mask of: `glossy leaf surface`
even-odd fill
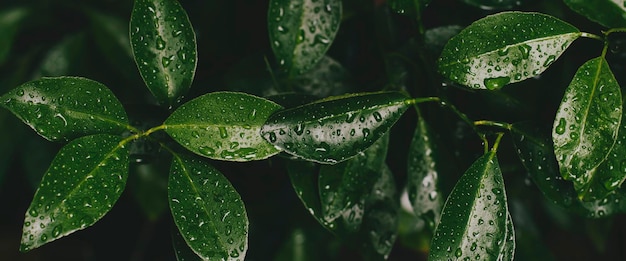
[[[281,152],[260,135],[261,128],[270,115],[283,107],[266,99],[242,93],[228,92],[215,92],[204,95],[184,104],[173,113],[165,122],[165,129],[168,134],[179,143],[196,154],[213,159],[233,161],[247,161],[264,159]]]
[[[261,130],[264,138],[277,147],[297,157],[316,162],[330,164],[341,162],[365,150],[388,131],[410,105],[407,97],[400,93],[392,92],[382,92],[378,93],[367,93],[339,96],[326,99],[298,107],[277,112],[271,115]]]
[[[580,187],[589,182],[589,171],[599,166],[613,146],[616,140],[622,114],[622,103],[620,87],[614,77],[605,59],[600,57],[589,60],[580,67],[566,90],[554,120],[552,137],[561,174],[565,179],[574,181],[575,187]]]
[[[185,11],[177,0],[136,0],[131,14],[130,27],[130,37],[132,50],[141,75],[148,88],[161,104],[175,105],[190,88],[195,73],[197,61],[197,48],[195,34]]]
[[[439,72],[448,79],[474,89],[482,89],[497,90],[507,84],[521,81],[538,75],[553,63],[581,34],[579,30],[571,25],[548,15],[538,13],[516,12],[502,12],[477,20],[451,39],[446,45],[438,62]]]
[[[506,195],[502,175],[496,155],[494,151],[490,151],[474,162],[460,179],[447,200],[443,209],[440,223],[435,231],[429,256],[429,260],[454,260],[468,258],[475,260],[500,260],[509,250],[507,237],[511,235],[508,231],[508,211]]]
[[[121,134],[128,126],[128,120],[124,109],[119,101],[107,87],[95,81],[84,78],[74,77],[59,77],[57,78],[44,78],[25,83],[7,93],[1,97],[0,104],[9,110],[43,137],[52,141],[67,141],[82,136],[99,133]]]
[[[227,179],[217,170],[205,162],[194,158],[176,155],[173,160],[169,178],[168,193],[172,215],[177,226],[186,242],[197,255],[206,260],[244,260],[247,249],[248,235],[248,221],[246,212],[241,198]]]
[[[17,7],[0,11],[0,64],[3,64],[9,55],[16,35],[23,22],[28,16],[31,12],[27,8],[21,7]]]
[[[626,27],[626,7],[622,0],[564,0],[563,2],[572,10],[603,26],[610,28]]]
[[[113,206],[121,194],[125,186],[128,173],[128,162],[129,152],[128,147],[121,143],[118,136],[99,134],[76,139],[62,148],[52,162],[50,167],[43,178],[26,213],[20,250],[27,251],[74,232],[92,225],[106,214]]]
[[[293,76],[304,73],[313,67],[322,59],[334,40],[336,34],[339,28],[342,12],[342,0],[326,0],[322,1],[310,0],[271,0],[268,15],[268,26],[270,42],[274,53],[281,67],[288,72],[290,76]]]

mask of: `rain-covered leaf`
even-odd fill
[[[474,22],[451,39],[446,45],[438,62],[439,72],[448,79],[474,89],[482,89],[497,90],[507,84],[521,81],[539,75],[557,59],[581,33],[578,29],[571,25],[546,14],[526,12],[504,12],[491,15]]]
[[[462,1],[470,5],[478,7],[484,10],[504,9],[508,9],[519,6],[525,3],[525,2],[529,2],[529,0],[464,0]]]
[[[197,159],[179,155],[175,155],[170,172],[168,195],[170,202],[170,207],[174,220],[184,239],[194,252],[205,260],[244,260],[248,245],[248,219],[242,200],[229,181],[217,170],[205,162]]]
[[[508,238],[513,234],[509,230],[510,226],[508,221],[509,215],[505,190],[503,179],[495,151],[492,150],[476,160],[459,180],[445,203],[442,213],[440,222],[435,231],[429,256],[429,260],[461,260],[468,258],[475,260],[503,260],[511,248]]]
[[[0,98],[0,105],[8,109],[24,122],[45,138],[52,141],[67,141],[74,138],[91,134],[102,133],[121,134],[128,126],[127,114],[119,101],[107,87],[95,81],[84,78],[74,77],[59,77],[57,78],[44,78],[22,84]]]
[[[199,261],[204,260],[194,252],[187,244],[185,240],[180,233],[179,229],[174,228],[172,232],[172,242],[176,257],[177,261]]]
[[[622,0],[564,0],[564,3],[572,10],[603,26],[610,28],[626,27],[626,6]]]
[[[264,138],[276,146],[297,157],[320,163],[333,164],[346,160],[365,150],[388,131],[402,115],[410,105],[406,96],[396,92],[377,92],[346,95],[333,97],[290,109],[279,111],[271,115],[261,130]]]
[[[243,93],[227,92],[213,92],[197,98],[184,104],[173,113],[165,122],[165,130],[176,141],[188,149],[199,155],[213,159],[233,161],[247,161],[264,159],[281,152],[265,140],[260,135],[261,128],[270,115],[283,107],[268,100]]]
[[[128,173],[128,162],[129,152],[128,147],[121,142],[120,137],[106,134],[99,134],[75,139],[62,148],[52,162],[50,167],[44,176],[25,215],[20,251],[27,251],[74,232],[92,225],[106,214],[113,206],[121,194],[125,186]]]
[[[389,5],[391,9],[400,14],[406,15],[411,17],[415,19],[419,19],[423,11],[428,5],[432,0],[390,0]]]
[[[5,62],[11,51],[14,39],[18,31],[21,26],[23,21],[27,18],[31,11],[26,8],[22,7],[17,7],[15,8],[6,9],[0,11],[0,64],[3,64]]]
[[[130,43],[128,22],[118,17],[98,12],[97,10],[90,10],[87,13],[89,18],[93,36],[96,44],[102,53],[104,57],[113,67],[117,69],[126,76],[129,77],[137,73],[137,70],[133,61],[133,52]]]
[[[271,0],[268,15],[269,40],[274,53],[281,67],[288,72],[290,76],[295,76],[306,72],[317,64],[323,57],[333,42],[341,21],[342,11],[342,0]]]
[[[74,74],[75,70],[79,69],[84,66],[81,59],[85,57],[84,51],[85,45],[85,39],[84,34],[75,34],[67,37],[51,48],[42,60],[40,67],[34,78],[47,77],[57,77]]]
[[[622,99],[620,88],[604,57],[598,57],[588,61],[580,67],[566,90],[554,120],[552,137],[561,175],[568,180],[572,180],[577,188],[582,187],[590,181],[592,170],[600,165],[605,159],[615,143],[622,116]]]
[[[130,35],[131,45],[135,60],[142,77],[148,88],[161,104],[170,105],[176,105],[189,89],[194,78],[197,62],[197,52],[196,37],[188,17],[185,11],[177,0],[136,0],[131,14],[130,25]]]
[[[447,163],[443,161],[439,154],[439,146],[432,130],[422,117],[420,117],[412,139],[408,154],[407,175],[407,188],[408,196],[415,214],[427,221],[430,228],[434,228],[439,220],[444,201],[444,197],[439,187],[442,166]]]

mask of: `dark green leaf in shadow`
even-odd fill
[[[175,228],[172,231],[172,241],[177,261],[199,261],[204,260],[194,252],[187,244],[185,240],[181,235],[179,230]]]
[[[213,92],[199,97],[184,104],[173,113],[169,117],[165,122],[165,130],[171,137],[186,148],[201,156],[219,160],[238,161],[247,161],[265,159],[281,152],[260,135],[261,128],[271,114],[283,107],[270,101],[262,98],[243,93],[227,92]]]
[[[286,108],[294,108],[306,104],[313,102],[319,99],[318,97],[310,95],[304,94],[295,93],[287,93],[272,95],[265,98],[276,103]]]
[[[287,162],[287,170],[293,188],[297,195],[300,199],[304,206],[309,212],[318,222],[328,228],[330,224],[325,221],[323,216],[320,198],[318,192],[318,165],[311,162],[291,160]]]
[[[107,87],[95,81],[78,77],[59,77],[57,78],[44,78],[25,83],[12,90],[0,98],[0,105],[8,109],[25,123],[46,139],[53,141],[68,141],[77,137],[99,133],[119,134],[128,128],[128,121],[126,113],[120,102]]]
[[[438,61],[439,72],[445,77],[453,81],[474,89],[482,89],[497,90],[507,84],[521,81],[538,75],[550,66],[569,46],[574,41],[582,34],[577,28],[556,18],[545,14],[525,12],[504,12],[491,15],[476,21],[464,29],[447,43]]]
[[[316,240],[311,234],[315,232],[302,228],[295,228],[290,233],[284,243],[281,247],[274,261],[312,261],[323,260],[320,256],[324,256],[325,252],[320,252],[317,248],[325,243]]]
[[[392,92],[380,92],[376,93],[363,93],[333,97],[290,109],[279,111],[271,115],[261,130],[264,138],[271,143],[290,154],[311,161],[328,164],[334,164],[349,159],[370,146],[390,129],[410,105],[406,96],[400,93]]]
[[[305,73],[292,78],[288,83],[294,91],[322,98],[335,95],[340,95],[349,92],[351,89],[350,81],[351,77],[348,71],[338,62],[328,56],[324,56],[315,66]]]
[[[309,0],[271,0],[268,15],[268,26],[270,43],[277,60],[282,68],[292,77],[306,72],[317,64],[323,57],[333,42],[341,21],[342,11],[342,0],[327,0],[323,1]]]
[[[84,66],[81,59],[84,58],[85,38],[84,34],[75,34],[67,37],[51,48],[42,60],[39,70],[34,76],[33,78],[49,77],[60,77],[60,76],[76,74],[75,72]]]
[[[110,63],[112,67],[117,69],[126,77],[132,77],[138,72],[133,60],[133,52],[130,43],[128,22],[125,21],[118,17],[102,13],[95,10],[89,10],[87,13],[90,20],[91,30],[97,46],[105,59]]]
[[[142,77],[148,88],[161,104],[172,106],[177,104],[190,87],[194,77],[197,63],[197,51],[196,38],[193,28],[185,11],[177,0],[136,0],[131,14],[130,25],[130,35],[131,45],[135,60]]]
[[[509,216],[505,189],[501,172],[495,151],[492,150],[477,160],[472,165],[458,181],[451,194],[448,198],[443,209],[440,222],[435,231],[429,256],[429,260],[444,260],[469,258],[476,260],[501,260],[511,249],[509,238],[512,234],[508,230],[510,225],[508,224]]]
[[[610,0],[564,0],[564,3],[571,9],[581,15],[605,27],[611,28],[626,27],[626,7],[622,1]]]
[[[480,8],[484,10],[497,10],[508,9],[522,5],[525,2],[529,2],[526,0],[464,0],[462,1],[470,5]]]
[[[173,218],[184,239],[194,252],[202,258],[208,260],[244,260],[248,245],[248,221],[246,211],[240,196],[226,178],[217,170],[205,162],[197,159],[175,154],[170,172],[168,195]]]
[[[167,158],[160,158],[159,160],[148,162],[131,162],[130,167],[130,172],[129,185],[132,190],[135,199],[142,211],[149,220],[154,221],[158,220],[164,212],[168,209],[167,198],[167,187],[169,162],[172,161]]]
[[[6,60],[11,52],[12,46],[16,35],[20,28],[22,24],[30,14],[30,10],[24,7],[17,7],[13,8],[7,9],[0,11],[0,64],[3,64]]]
[[[567,89],[564,95],[554,120],[552,137],[561,175],[567,180],[572,180],[577,188],[585,186],[591,179],[592,170],[600,165],[606,158],[616,141],[622,114],[622,103],[620,87],[614,77],[606,61],[602,56],[588,61],[579,68]]]
[[[394,12],[401,14],[406,15],[417,20],[419,20],[423,11],[428,5],[432,0],[390,0],[389,5]]]
[[[121,194],[125,186],[128,173],[128,165],[129,149],[120,140],[119,136],[101,134],[79,138],[69,143],[62,148],[52,162],[50,167],[43,178],[26,213],[20,250],[28,251],[59,238],[92,225],[106,214],[113,206]]]

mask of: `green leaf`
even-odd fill
[[[60,77],[56,78],[44,78],[22,84],[0,98],[0,104],[9,110],[43,137],[52,141],[68,141],[77,137],[99,133],[119,134],[128,128],[127,116],[120,102],[107,87],[95,81],[78,77]]]
[[[172,234],[172,238],[173,248],[174,248],[177,261],[196,261],[203,260],[189,247],[178,229],[173,229]]]
[[[578,29],[571,25],[551,16],[539,13],[521,12],[504,12],[491,15],[474,22],[451,39],[446,45],[438,62],[438,67],[441,74],[450,80],[474,89],[482,89],[497,90],[507,84],[521,81],[539,75],[557,59],[581,33]]]
[[[130,170],[129,186],[132,190],[134,198],[144,214],[151,221],[157,221],[168,208],[167,197],[167,185],[169,173],[168,168],[171,161],[169,158],[159,158],[159,160],[150,162],[133,162],[131,159]],[[131,153],[133,152],[131,146]]]
[[[564,2],[569,8],[578,13],[599,24],[608,28],[613,28],[626,27],[626,7],[622,0],[564,0]]]
[[[110,210],[121,194],[125,186],[128,173],[128,165],[129,149],[120,140],[119,136],[100,134],[79,138],[69,143],[60,150],[42,180],[26,213],[20,250],[27,251],[64,236],[92,225],[101,218]]]
[[[406,15],[419,20],[424,9],[430,4],[431,0],[390,0],[389,5],[394,12],[401,14]]]
[[[474,6],[478,7],[484,10],[503,9],[508,9],[525,4],[527,4],[528,0],[463,0],[464,3]]]
[[[429,260],[462,260],[466,258],[481,260],[501,260],[511,249],[509,241],[512,231],[508,232],[510,225],[508,221],[509,215],[504,184],[496,153],[492,150],[477,160],[472,165],[458,181],[451,194],[448,198],[443,209],[440,222],[435,231],[429,256]]]
[[[136,74],[137,70],[133,60],[133,52],[130,43],[128,22],[118,17],[98,12],[97,10],[88,10],[87,14],[90,20],[91,32],[94,38],[96,44],[102,53],[104,57],[109,63],[126,77],[131,77]]]
[[[326,222],[323,216],[320,197],[319,197],[317,184],[318,176],[318,169],[315,163],[303,161],[287,161],[287,171],[293,188],[297,195],[300,199],[304,206],[315,219],[321,224],[328,228],[330,224]]]
[[[81,59],[85,57],[84,48],[85,50],[85,38],[84,34],[75,34],[64,38],[64,39],[51,48],[43,59],[38,72],[34,78],[39,78],[43,76],[54,77],[58,77],[66,75],[75,74],[74,72],[84,66]]]
[[[176,225],[187,243],[195,253],[205,260],[243,260],[247,251],[248,233],[248,221],[246,211],[239,195],[227,179],[217,170],[205,162],[185,156],[175,155],[170,172],[168,191],[170,202],[170,208]]]
[[[197,62],[197,52],[196,37],[188,17],[185,11],[177,0],[136,0],[131,14],[130,25],[130,37],[132,50],[141,75],[148,88],[160,103],[172,106],[178,103],[182,97],[189,89],[194,78]]]
[[[283,107],[268,100],[244,93],[226,92],[214,92],[199,97],[182,105],[165,121],[165,130],[171,137],[186,148],[199,155],[213,159],[233,161],[247,161],[264,159],[281,152],[265,140],[260,135],[261,128],[270,115]]]
[[[316,65],[305,73],[292,78],[289,82],[290,86],[294,91],[315,96],[322,98],[334,95],[346,94],[350,88],[350,73],[340,63],[328,56],[324,56]]]
[[[314,66],[322,59],[334,40],[341,21],[342,9],[342,0],[326,0],[322,1],[310,0],[271,0],[268,15],[268,21],[269,37],[272,49],[281,67],[288,72],[290,76],[295,76],[306,72]]]
[[[395,92],[379,92],[377,93],[362,93],[333,97],[298,107],[279,111],[271,115],[261,130],[263,137],[276,146],[295,156],[311,161],[328,164],[334,164],[348,159],[365,150],[388,131],[402,115],[410,105],[409,99],[403,94]]]
[[[11,52],[12,46],[16,35],[18,31],[22,24],[30,14],[30,10],[24,7],[14,7],[16,8],[7,9],[0,11],[0,64],[3,64],[6,60]]]
[[[607,157],[616,140],[622,114],[622,99],[620,88],[604,57],[598,57],[588,61],[580,67],[566,90],[554,120],[552,137],[561,174],[565,179],[574,181],[575,187],[581,187],[588,183],[590,179],[591,170],[599,166]]]

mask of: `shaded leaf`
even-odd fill
[[[180,233],[179,229],[173,229],[172,234],[172,241],[177,261],[198,261],[203,259],[198,256],[187,244],[185,240]]]
[[[214,92],[199,97],[184,104],[173,113],[169,117],[165,122],[165,130],[171,137],[186,148],[199,155],[213,159],[233,161],[247,161],[264,159],[281,152],[261,137],[260,132],[263,125],[270,115],[283,107],[268,100],[258,97],[243,93],[227,92]]]
[[[564,95],[554,120],[552,137],[561,175],[567,180],[572,180],[577,188],[581,187],[588,183],[591,177],[591,170],[599,166],[606,158],[616,140],[622,114],[622,103],[620,87],[614,77],[606,61],[602,56],[588,61],[579,68],[567,89]]]
[[[51,48],[42,60],[39,71],[34,78],[46,77],[58,77],[66,75],[74,74],[73,71],[82,67],[83,65],[81,59],[86,55],[83,53],[85,45],[85,39],[84,34],[75,34],[67,37]]]
[[[482,89],[497,90],[507,84],[521,81],[539,75],[557,59],[581,33],[578,29],[571,25],[546,14],[526,12],[504,12],[491,15],[476,21],[464,29],[447,43],[438,62],[439,72],[448,79],[474,89]]]
[[[95,10],[88,10],[87,14],[90,20],[92,32],[97,46],[103,54],[104,58],[115,68],[128,77],[131,77],[136,74],[137,70],[134,64],[133,57],[133,52],[130,43],[128,22],[118,17],[102,13]]]
[[[464,0],[462,1],[470,5],[478,7],[484,10],[505,9],[509,9],[515,7],[520,6],[525,2],[530,2],[527,0]]]
[[[44,78],[22,84],[1,97],[0,104],[9,110],[43,137],[52,141],[67,141],[77,137],[99,133],[119,134],[128,128],[128,122],[126,114],[120,102],[107,87],[95,81],[78,77],[59,77],[57,78]]]
[[[187,93],[194,78],[197,62],[197,49],[195,33],[185,11],[177,0],[136,0],[131,14],[130,25],[130,35],[131,45],[135,60],[142,77],[148,88],[160,103],[172,106],[179,102],[183,95]]]
[[[265,98],[276,103],[286,108],[292,108],[300,106],[309,103],[313,102],[319,99],[318,97],[310,95],[305,94],[293,93],[284,93],[282,94],[272,95]]]
[[[20,250],[27,251],[74,232],[92,225],[106,214],[113,206],[121,194],[125,186],[128,173],[128,165],[129,149],[120,140],[119,136],[101,134],[79,138],[69,143],[60,150],[42,180],[26,213]]]
[[[248,245],[248,221],[246,212],[241,198],[227,179],[217,170],[205,162],[185,156],[175,155],[170,172],[168,191],[171,212],[177,226],[186,242],[197,255],[206,260],[244,260]]]
[[[365,93],[339,96],[325,99],[298,107],[279,111],[271,115],[261,130],[263,137],[276,146],[297,157],[316,162],[328,164],[334,164],[348,159],[365,150],[388,131],[402,115],[410,105],[409,99],[403,94],[395,92],[380,92],[376,93]]]
[[[319,98],[323,98],[334,95],[340,95],[346,93],[351,89],[350,80],[351,76],[347,70],[340,63],[328,56],[323,56],[317,64],[305,73],[292,78],[289,82],[293,90],[306,94],[315,96]]]
[[[318,168],[315,163],[302,161],[294,161],[292,160],[287,162],[287,170],[293,188],[297,195],[300,199],[304,206],[309,212],[318,222],[326,227],[330,226],[324,219],[321,206],[321,201],[319,196],[318,183]]]
[[[271,0],[268,13],[268,25],[270,42],[273,51],[281,67],[288,72],[291,77],[306,72],[318,63],[322,59],[334,40],[341,21],[342,9],[342,0],[326,0],[322,1],[310,0]]]
[[[431,0],[389,0],[389,7],[397,13],[409,16],[415,19],[419,20],[424,9],[430,4]]]
[[[12,46],[16,35],[18,31],[22,24],[30,14],[30,10],[24,7],[16,7],[14,8],[6,9],[0,11],[0,64],[4,63],[11,52]]]
[[[509,216],[505,189],[501,172],[495,151],[492,150],[476,160],[459,180],[444,205],[440,222],[435,231],[429,256],[429,260],[443,260],[468,258],[482,260],[499,260],[507,255],[511,248],[508,241],[511,234],[508,230],[509,226],[507,220]]]
[[[130,174],[129,185],[132,190],[135,199],[142,211],[150,221],[155,221],[159,219],[164,212],[168,209],[167,198],[168,169],[170,160],[167,158],[159,158],[159,161],[145,162],[131,162],[130,167]],[[131,159],[132,157],[132,146],[131,148]]]
[[[626,7],[622,0],[564,0],[564,3],[571,9],[581,15],[605,27],[611,28],[626,27]]]

